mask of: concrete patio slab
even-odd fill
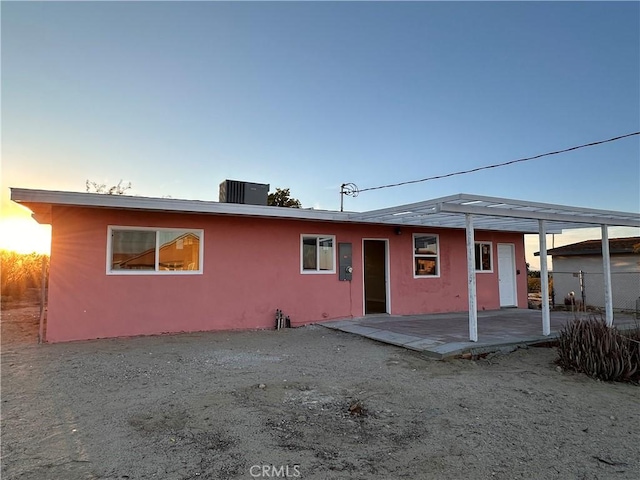
[[[396,333],[386,330],[378,330],[366,336],[369,338],[383,342],[401,346],[405,346],[407,344],[417,342],[423,339],[420,337]]]
[[[560,329],[569,321],[575,318],[600,318],[597,315],[563,311],[551,311],[551,335],[542,336],[542,315],[540,310],[518,309],[502,309],[500,310],[478,312],[478,342],[469,342],[468,319],[468,312],[445,313],[429,315],[396,316],[384,314],[319,323],[323,327],[360,335],[367,338],[417,351],[433,358],[442,359],[458,356],[467,353],[474,355],[512,348],[522,345],[531,345],[554,341],[558,336]],[[637,324],[633,316],[616,313],[613,324],[620,329],[631,328]]]
[[[336,328],[341,328],[354,325],[357,325],[357,320],[341,320],[339,321],[332,321],[332,327],[338,329]]]
[[[357,334],[363,336],[369,337],[374,333],[379,331],[379,329],[372,328],[356,324],[346,325],[338,329],[345,332]]]
[[[443,343],[438,341],[426,338],[423,338],[417,341],[407,343],[404,345],[408,348],[416,350],[423,350],[427,348],[433,348],[443,344]]]

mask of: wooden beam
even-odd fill
[[[478,342],[477,313],[477,294],[476,285],[475,262],[475,245],[474,236],[473,217],[470,213],[465,215],[466,233],[467,261],[468,284],[469,324],[469,333],[470,341],[474,342]]]
[[[570,213],[545,212],[533,210],[520,210],[496,207],[486,207],[474,205],[454,204],[438,204],[436,208],[437,213],[445,212],[452,213],[480,215],[529,219],[546,220],[554,222],[564,222],[578,224],[622,226],[640,227],[640,215],[634,215],[622,217],[616,215],[616,212],[611,212],[610,216],[600,211],[593,214],[580,212]]]
[[[545,220],[539,220],[539,231],[540,265],[541,296],[542,303],[541,307],[542,311],[542,327],[543,335],[546,336],[550,335],[550,317],[548,273],[547,260],[546,229],[546,224]]]
[[[613,326],[613,305],[612,298],[611,275],[610,254],[607,225],[601,225],[602,233],[602,247],[604,287],[605,315],[606,322],[608,326]]]

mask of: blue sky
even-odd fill
[[[338,209],[340,183],[353,182],[362,188],[432,176],[528,156],[640,130],[640,4],[636,2],[490,2],[326,3],[108,2],[22,3],[2,2],[2,215],[18,214],[7,202],[8,186],[83,191],[86,179],[109,184],[131,180],[136,195],[217,200],[219,183],[228,178],[288,187],[305,207]],[[346,198],[346,209],[362,211],[462,192],[623,211],[640,211],[640,136],[609,144],[503,168],[397,188],[362,193],[357,199]]]

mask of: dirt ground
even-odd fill
[[[627,384],[609,384],[555,369],[553,348],[533,348],[476,360],[433,361],[409,351],[317,326],[279,331],[205,333],[37,345],[38,308],[36,304],[3,304],[1,365],[2,479],[202,479],[298,478],[309,479],[640,479],[640,387]]]

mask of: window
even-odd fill
[[[493,272],[492,263],[492,247],[491,243],[475,242],[475,270],[479,272]]]
[[[335,273],[335,253],[334,249],[335,243],[335,236],[321,235],[309,235],[305,234],[301,236],[301,273]]]
[[[171,229],[160,229],[140,227],[116,227],[110,226],[108,230],[107,267],[107,273],[113,274],[202,274],[203,238],[203,230]]]
[[[439,268],[439,241],[437,235],[413,234],[414,244],[414,278],[425,277],[437,277],[440,275]]]

